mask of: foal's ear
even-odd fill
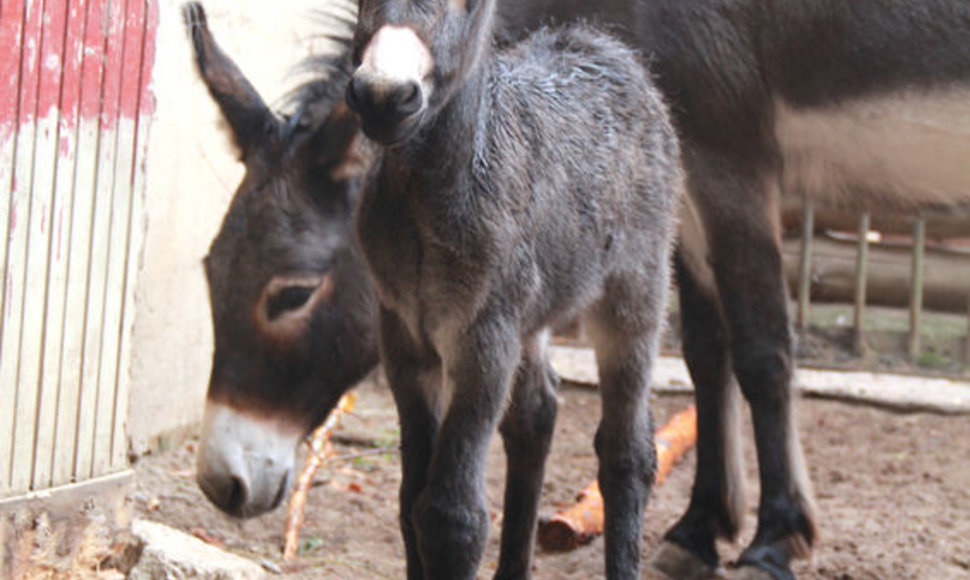
[[[492,37],[495,8],[495,0],[464,0],[466,7],[468,18],[465,26],[466,28],[467,42],[472,46],[480,46],[484,43],[488,43]]]
[[[464,4],[467,12],[471,14],[481,14],[488,10],[495,2],[495,0],[452,0],[460,4]]]
[[[231,59],[222,52],[209,30],[205,11],[199,2],[191,2],[183,7],[182,14],[185,25],[192,41],[196,65],[199,73],[230,127],[235,142],[244,158],[253,150],[266,144],[266,136],[276,134],[279,122],[250,83]]]
[[[334,107],[321,127],[314,136],[312,145],[308,149],[314,156],[313,162],[332,180],[336,182],[346,181],[362,176],[372,165],[375,151],[368,140],[364,139],[358,118],[343,101]]]

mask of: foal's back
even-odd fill
[[[556,29],[543,29],[498,56],[489,71],[486,137],[478,168],[489,189],[504,197],[546,277],[546,302],[553,308],[556,296],[582,303],[589,295],[566,297],[566,293],[576,290],[579,281],[593,281],[618,268],[649,275],[642,262],[644,244],[668,231],[682,184],[678,143],[663,101],[637,56],[624,44],[590,26],[578,25]],[[549,276],[567,283],[558,289]]]
[[[618,40],[587,25],[541,30],[515,46],[499,53],[489,72],[487,145],[483,155],[503,164],[487,167],[488,176],[495,180],[495,188],[514,192],[531,187],[565,189],[585,200],[612,200],[615,215],[623,213],[622,207],[634,202],[629,195],[630,187],[677,175],[678,147],[663,101],[634,52]],[[519,184],[511,180],[525,176],[531,181]],[[542,191],[556,196],[555,204],[562,203],[558,193]],[[657,191],[653,197],[670,197]],[[598,191],[588,191],[589,186],[599,186]]]

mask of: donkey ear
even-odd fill
[[[251,151],[265,144],[266,135],[276,129],[279,122],[263,101],[257,92],[231,59],[222,52],[209,30],[205,11],[200,3],[192,2],[184,6],[182,11],[184,23],[192,41],[196,65],[199,73],[230,127],[236,144],[244,157]]]

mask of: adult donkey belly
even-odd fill
[[[970,84],[946,89],[906,90],[884,95],[860,97],[817,108],[798,108],[780,100],[776,102],[776,134],[784,160],[784,191],[833,201],[860,209],[910,211],[920,208],[970,203]]]

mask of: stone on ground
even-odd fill
[[[203,580],[261,580],[266,578],[266,573],[258,564],[210,545],[190,535],[161,524],[145,520],[137,519],[132,524],[132,533],[143,546],[141,557],[128,576],[129,580],[180,580],[184,579]]]

